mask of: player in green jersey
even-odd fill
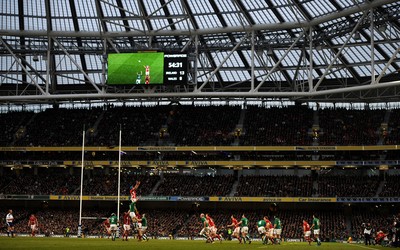
[[[137,218],[136,214],[138,214],[138,211],[136,206],[136,202],[131,202],[129,206],[129,214],[131,218],[133,223],[137,223]]]
[[[268,237],[267,236],[266,225],[267,225],[266,221],[267,219],[265,216],[263,219],[258,221],[257,224],[257,230],[262,239],[263,244],[266,244],[267,242]]]
[[[247,218],[246,218],[244,214],[243,214],[240,222],[239,223],[241,226],[241,238],[245,244],[247,239],[250,245],[251,244],[251,240],[249,236],[248,235],[248,228],[249,222]]]
[[[275,243],[280,244],[281,235],[282,229],[282,227],[280,219],[276,216],[275,215],[274,224],[274,233]]]
[[[141,70],[140,75],[138,71],[137,73],[136,82],[134,83],[139,84],[141,84],[142,72]]]
[[[200,216],[202,227],[202,229],[199,234],[207,239],[207,242],[212,242],[212,240],[209,235],[209,225],[207,220],[204,214],[205,213],[201,213]]]
[[[317,245],[321,245],[321,242],[319,238],[320,230],[320,221],[314,214],[313,216],[313,220],[312,224],[311,229],[315,230],[313,231],[315,240],[317,241]]]
[[[138,231],[139,235],[139,242],[142,239],[147,241],[149,240],[147,234],[146,236],[147,224],[148,226],[147,221],[147,219],[146,214],[142,214],[141,219],[137,220],[140,222],[140,226]]]
[[[116,236],[116,232],[118,228],[118,219],[116,215],[114,214],[116,213],[112,213],[110,218],[109,218],[111,234],[112,234],[112,240],[115,241]]]

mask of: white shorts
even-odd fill
[[[281,235],[282,229],[274,229],[274,234],[277,235]]]
[[[106,227],[107,232],[110,233],[111,232],[111,228],[110,227]]]
[[[134,203],[136,203],[138,199],[136,198],[132,198],[131,196],[131,201]]]
[[[236,227],[233,232],[233,234],[240,234],[240,227]]]
[[[136,216],[135,212],[130,212],[130,217],[132,218],[136,218]]]
[[[204,234],[209,233],[209,227],[204,227],[206,228],[202,228],[202,229],[199,234],[199,235],[203,235]]]
[[[311,233],[311,231],[307,231],[304,233],[304,237],[310,237]]]
[[[141,227],[140,229],[142,233],[145,233],[147,229],[147,226],[143,226],[145,227]]]
[[[131,226],[129,225],[124,224],[123,226],[124,230],[128,231],[131,230]]]
[[[137,226],[140,230],[142,227],[142,223],[139,222],[137,225]]]
[[[247,235],[248,231],[248,227],[246,226],[244,227],[242,227],[241,230],[242,233],[246,233]]]
[[[216,233],[217,232],[217,228],[214,226],[210,227],[209,228],[210,232],[212,233]]]
[[[265,227],[258,227],[258,233],[261,234],[265,234],[266,232]]]
[[[268,235],[271,236],[274,234],[274,228],[270,228],[268,231]]]
[[[320,229],[314,229],[313,233],[315,234],[313,235],[319,235],[320,233]]]
[[[117,230],[117,228],[118,228],[116,224],[111,224],[110,227],[111,232],[113,230]]]
[[[36,230],[36,225],[34,224],[30,226],[31,230],[34,231]]]

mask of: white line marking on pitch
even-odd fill
[[[358,245],[350,244],[349,245],[358,247],[366,249],[376,250],[379,248],[375,248]]]

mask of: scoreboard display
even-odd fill
[[[188,55],[183,53],[175,53],[173,54],[164,54],[164,83],[167,84],[175,84],[179,85],[182,84],[186,84],[188,80],[187,72],[188,64]]]
[[[113,85],[136,84],[140,85],[163,84],[169,84],[173,85],[178,84],[186,84],[188,79],[187,75],[188,59],[188,55],[184,53],[167,53],[150,51],[152,52],[144,51],[146,52],[128,53],[117,53],[108,55],[108,71],[107,84]]]

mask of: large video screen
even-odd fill
[[[139,52],[137,53],[128,53],[108,54],[108,74],[107,83],[110,84],[164,84],[164,52]]]
[[[111,85],[134,84],[187,84],[188,55],[184,53],[145,52],[139,52],[135,53],[124,53],[108,54],[108,74],[107,83]]]

